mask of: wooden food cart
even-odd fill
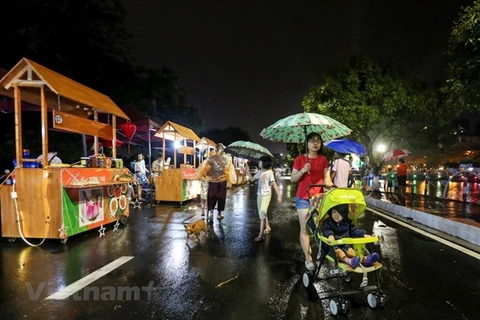
[[[200,193],[200,181],[196,176],[196,166],[195,145],[200,139],[192,130],[188,128],[170,121],[167,121],[154,135],[163,139],[163,150],[165,150],[165,144],[166,140],[175,141],[179,142],[183,140],[184,145],[180,148],[183,152],[184,163],[177,169],[177,149],[175,149],[173,167],[168,169],[164,169],[161,176],[155,179],[155,199],[158,201],[171,201],[183,203],[185,201],[196,198]],[[192,155],[193,161],[193,165],[187,164],[187,155]],[[190,142],[194,145],[190,148],[186,143]],[[165,152],[162,160],[165,164]]]
[[[1,185],[0,190],[0,199],[2,236],[13,239],[20,238],[60,239],[63,243],[70,236],[98,227],[101,237],[105,231],[104,225],[115,222],[114,232],[129,214],[129,205],[127,196],[128,178],[120,178],[126,171],[122,168],[110,168],[107,163],[101,167],[70,167],[70,165],[50,165],[46,160],[43,168],[28,168],[23,166],[22,141],[22,101],[38,106],[41,114],[41,131],[43,159],[48,159],[48,117],[51,110],[53,130],[85,134],[94,136],[94,152],[98,154],[98,138],[111,141],[113,146],[113,158],[116,158],[116,117],[128,119],[125,114],[109,97],[69,79],[30,60],[24,58],[0,80],[0,94],[14,99],[16,156],[17,166],[14,171],[15,183],[11,185]],[[106,113],[111,115],[111,125],[98,121],[98,113]]]

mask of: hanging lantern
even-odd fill
[[[120,126],[121,130],[128,140],[128,153],[130,153],[130,141],[137,129],[136,125],[127,120],[127,122],[122,123]]]

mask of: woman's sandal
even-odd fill
[[[264,240],[264,237],[262,236],[258,236],[255,238],[255,242],[260,242]]]
[[[271,233],[271,229],[265,229],[264,232],[264,234],[270,234]]]

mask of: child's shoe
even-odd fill
[[[372,253],[364,258],[363,265],[366,267],[370,267],[374,265],[372,264],[380,259],[380,258],[379,254],[375,252]]]
[[[359,266],[360,262],[360,258],[356,256],[356,257],[351,258],[350,263],[351,267],[355,269],[356,268]]]

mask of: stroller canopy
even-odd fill
[[[318,211],[318,221],[322,220],[331,208],[341,204],[349,204],[349,219],[354,221],[363,214],[366,208],[365,200],[363,194],[360,190],[351,188],[335,188],[330,190],[324,194],[320,197],[317,209]]]

